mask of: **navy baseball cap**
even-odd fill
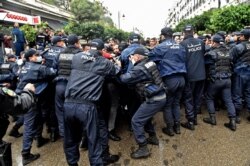
[[[18,58],[13,54],[7,54],[7,58],[9,59],[14,58]]]
[[[33,56],[34,55],[39,55],[39,52],[36,50],[32,48],[30,49],[26,52],[24,56],[26,59],[27,61],[28,58]]]
[[[216,34],[212,36],[211,39],[212,41],[218,43],[223,42],[223,39],[220,35]]]
[[[141,38],[139,34],[133,33],[131,33],[129,37],[129,41],[130,40],[134,42],[139,42]]]
[[[132,54],[132,55],[137,54],[145,56],[148,56],[148,53],[144,48],[140,47],[138,48],[136,48]]]
[[[102,50],[104,47],[104,43],[102,39],[93,39],[90,43],[91,49],[100,50]]]
[[[79,42],[80,39],[81,38],[74,34],[70,35],[69,35],[67,40],[68,44],[69,45],[73,45]]]
[[[248,28],[244,28],[246,29],[242,29],[240,32],[240,34],[246,36],[250,36],[250,29]]]
[[[192,25],[186,25],[183,30],[185,32],[189,31],[193,31],[194,29]]]
[[[173,35],[174,32],[173,31],[170,27],[165,27],[161,29],[161,35]]]
[[[53,36],[51,41],[52,41],[53,44],[56,44],[58,42],[66,40],[64,39],[60,36]]]

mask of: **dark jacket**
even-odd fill
[[[198,81],[203,80],[206,78],[205,67],[204,59],[205,49],[205,45],[203,41],[199,39],[197,39],[192,36],[186,36],[182,42],[180,44],[184,46],[186,48],[187,54],[187,80],[190,81]]]
[[[65,98],[66,98],[65,102],[77,102],[82,103],[83,101],[87,101],[94,102],[98,101],[102,93],[102,87],[104,82],[105,76],[110,75],[115,75],[120,71],[120,67],[116,66],[111,62],[103,57],[102,56],[98,51],[90,51],[90,54],[88,54],[81,52],[73,56],[72,63],[72,68],[71,73],[69,77],[67,86],[65,94]]]
[[[160,44],[153,49],[149,54],[149,58],[155,62],[156,62],[161,75],[161,77],[168,76],[181,73],[185,74],[187,72],[186,65],[187,60],[186,51],[184,47],[183,46],[176,43],[175,42],[175,41],[171,39],[166,39],[168,40],[165,40]]]

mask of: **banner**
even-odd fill
[[[15,22],[25,24],[36,25],[41,23],[41,19],[40,16],[32,16],[28,15],[15,12],[2,9],[0,9],[0,20],[11,22]]]

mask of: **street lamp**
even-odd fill
[[[120,29],[121,28],[120,25],[120,21],[121,17],[124,18],[126,17],[124,16],[126,15],[122,14],[122,17],[120,11],[118,11],[118,28]]]

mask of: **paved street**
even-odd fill
[[[161,129],[164,125],[162,113],[158,113],[155,118],[157,133],[160,140],[160,146],[149,146],[151,153],[151,157],[147,159],[137,160],[130,159],[130,152],[134,150],[136,146],[132,133],[127,130],[128,127],[124,125],[120,125],[119,131],[119,135],[122,136],[122,141],[118,142],[110,141],[111,152],[120,154],[121,157],[118,163],[114,164],[114,166],[190,166],[250,166],[250,124],[246,119],[247,114],[244,114],[241,124],[237,126],[237,131],[233,132],[225,128],[223,124],[228,121],[226,111],[223,110],[217,113],[217,126],[213,127],[202,122],[202,118],[208,114],[203,109],[203,114],[199,115],[198,120],[198,125],[195,131],[191,131],[181,128],[181,135],[177,135],[173,137],[166,136],[161,131]],[[39,152],[41,155],[40,159],[30,164],[30,166],[67,166],[62,146],[62,140],[59,140],[54,143],[50,143],[39,149],[36,148],[34,143],[32,150],[33,153]],[[20,156],[22,138],[15,139],[6,135],[5,140],[14,143],[12,144],[13,162],[13,166],[21,166],[21,154]],[[81,151],[81,157],[79,165],[84,166],[88,166],[87,151]],[[183,115],[181,120],[185,120]],[[48,137],[45,132],[44,136]],[[184,111],[182,108],[182,114]]]

